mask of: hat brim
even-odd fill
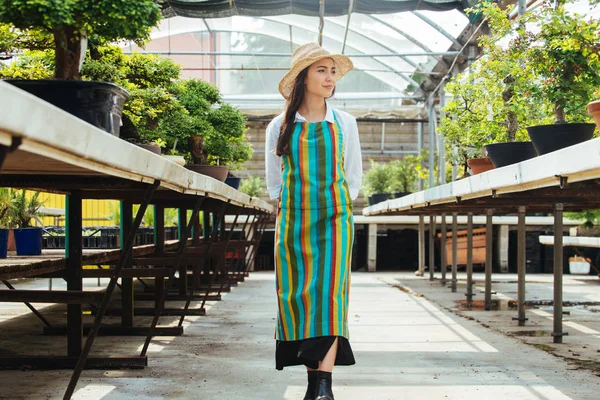
[[[305,58],[294,65],[281,80],[278,87],[279,91],[283,97],[288,100],[296,79],[300,72],[317,61],[329,58],[333,59],[336,69],[336,80],[340,79],[348,72],[353,69],[353,63],[347,56],[339,54],[334,54],[330,55],[326,55],[312,58]]]

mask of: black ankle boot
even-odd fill
[[[334,396],[332,392],[332,373],[329,372],[319,371],[317,386],[315,394],[315,400],[334,400]]]
[[[311,371],[307,370],[308,382],[307,390],[303,400],[315,400],[315,395],[319,374],[318,376],[319,371]]]

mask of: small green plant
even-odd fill
[[[151,143],[156,146],[163,148],[165,145],[166,147],[166,141],[160,138],[154,139]]]
[[[417,187],[419,176],[418,168],[420,167],[419,159],[416,156],[408,155],[403,158],[392,162],[390,166],[392,177],[392,182],[389,189],[393,192],[413,192]]]
[[[580,212],[569,212],[565,213],[565,217],[576,220],[580,220],[585,221],[580,225],[584,228],[592,229],[596,226],[600,225],[600,210],[587,210]]]
[[[39,215],[39,210],[43,205],[43,201],[39,200],[40,192],[34,192],[29,199],[24,189],[20,191],[12,191],[10,211],[12,224],[20,228],[26,228],[31,227],[31,219]]]
[[[376,163],[372,160],[370,160],[370,166],[363,177],[363,192],[368,196],[377,193],[392,193],[392,186],[394,182],[393,171],[390,163]]]
[[[108,202],[109,215],[107,217],[112,223],[114,225],[120,225],[120,206],[119,202]],[[173,208],[165,208],[164,212],[165,218],[165,226],[173,226],[177,225],[178,217],[178,210]],[[148,208],[143,218],[142,223],[143,226],[154,226],[154,211],[152,207],[148,207]],[[135,217],[140,205],[134,205],[133,210],[133,216]]]
[[[109,215],[107,217],[112,223],[114,225],[120,225],[121,215],[121,208],[119,202],[108,202]],[[154,226],[154,213],[152,207],[148,207],[142,219],[141,226]],[[139,203],[132,206],[132,215],[134,219],[140,207]]]
[[[11,221],[11,216],[10,209],[11,211],[12,198],[13,198],[11,189],[7,188],[0,188],[0,228],[9,228],[13,227]]]
[[[243,179],[238,190],[252,197],[260,197],[265,194],[266,184],[264,180],[259,176],[254,175],[247,178]]]

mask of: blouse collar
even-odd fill
[[[324,120],[334,124],[335,121],[333,111],[333,109],[326,101],[326,113],[325,118]],[[307,122],[306,118],[305,118],[298,112],[296,112],[295,121],[298,122]]]

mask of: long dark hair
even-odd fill
[[[289,142],[294,129],[295,116],[302,103],[305,91],[305,87],[304,82],[308,72],[309,66],[300,72],[296,78],[288,100],[287,99],[285,112],[280,134],[277,142],[276,153],[279,157],[285,154],[289,154]]]

